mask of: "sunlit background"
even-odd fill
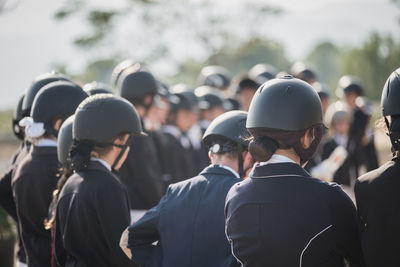
[[[77,82],[83,84],[95,80],[108,83],[112,69],[119,62],[127,58],[145,63],[156,77],[170,84],[182,82],[194,87],[201,67],[212,64],[225,66],[233,75],[246,71],[257,63],[266,63],[274,66],[280,71],[289,71],[291,65],[298,60],[304,61],[316,71],[317,80],[328,85],[333,99],[338,79],[345,74],[352,74],[361,77],[368,98],[378,107],[382,87],[389,74],[400,65],[400,0],[252,0],[109,0],[0,0],[0,165],[0,171],[4,170],[18,143],[12,132],[11,125],[12,113],[18,99],[36,76],[53,69],[65,73]],[[389,140],[377,131],[375,139],[382,163],[390,157]],[[0,237],[9,228],[15,229],[9,218],[0,212]],[[376,107],[374,119],[378,118],[380,110]],[[6,252],[0,248],[0,257]]]

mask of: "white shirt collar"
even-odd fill
[[[57,147],[57,141],[45,138],[43,139],[42,139],[36,144],[34,144],[38,147]]]
[[[277,154],[273,154],[271,158],[267,161],[265,162],[261,162],[256,165],[261,166],[263,166],[268,164],[279,163],[296,163],[296,162],[289,158],[285,156]]]
[[[225,165],[222,165],[216,164],[212,166],[217,166],[225,169],[229,171],[234,174],[235,177],[240,179],[240,177],[238,173],[233,169],[232,168]]]
[[[111,171],[111,165],[107,162],[99,158],[93,157],[92,157],[89,159],[93,161],[97,161],[99,162],[107,168],[111,173],[112,169]]]

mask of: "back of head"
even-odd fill
[[[310,84],[312,84],[316,79],[316,75],[314,71],[315,70],[313,70],[303,62],[297,61],[299,62],[294,63],[292,67],[291,66],[291,71],[290,71],[293,76],[306,82]]]
[[[362,96],[364,94],[364,90],[361,81],[358,77],[350,75],[344,75],[346,76],[342,76],[338,82],[338,84],[335,92],[338,97],[341,98],[346,94],[350,93],[354,93],[358,96]]]
[[[215,87],[219,89],[224,89],[228,88],[231,82],[231,76],[228,70],[223,67],[219,66],[211,65],[213,66],[209,66],[203,67],[199,75],[198,80],[198,84],[201,85],[205,85]]]
[[[139,104],[142,99],[147,95],[154,95],[158,92],[158,87],[157,82],[153,75],[141,65],[138,63],[131,66],[124,70],[119,78],[117,86],[119,91],[119,95],[124,98],[135,104]]]
[[[384,116],[386,124],[388,128],[391,141],[392,145],[392,152],[398,152],[400,149],[400,95],[400,68],[392,73],[388,78],[384,86],[382,91],[381,102],[382,115]],[[390,116],[390,122],[387,117],[387,116]]]
[[[341,101],[337,101],[329,106],[326,113],[324,117],[324,122],[326,126],[332,127],[335,123],[339,123],[345,121],[350,123],[351,121],[351,117],[350,110],[346,103],[345,103]]]
[[[138,114],[133,105],[124,99],[107,94],[99,94],[97,95],[91,96],[81,103],[76,110],[73,131],[73,138],[77,141],[87,141],[95,143],[103,143],[122,133],[128,133],[132,135],[142,135],[142,128]]]
[[[315,89],[318,94],[320,98],[321,99],[326,98],[330,98],[330,88],[326,84],[318,82],[314,82],[312,85],[314,89]]]
[[[23,140],[24,138],[24,133],[23,128],[19,125],[19,121],[23,118],[22,106],[24,97],[25,97],[25,94],[20,97],[13,115],[12,121],[13,131],[15,135],[18,139]]]
[[[134,65],[135,63],[133,60],[129,59],[125,59],[114,67],[114,68],[111,75],[111,84],[115,90],[117,88],[121,74],[128,68]]]
[[[213,87],[207,86],[200,86],[194,90],[194,92],[198,99],[198,104],[200,109],[203,110],[207,110],[211,109],[215,107],[220,107],[226,110],[227,108],[226,103],[219,93],[218,89]]]
[[[203,136],[202,141],[210,150],[215,142],[221,140],[229,141],[237,146],[241,146],[247,149],[248,142],[250,135],[246,128],[247,112],[241,111],[229,111],[219,116],[212,121],[206,130]],[[223,148],[220,146],[221,150]]]
[[[267,161],[272,155],[276,149],[280,148],[284,149],[293,148],[303,161],[305,161],[311,158],[322,136],[322,111],[321,102],[318,95],[314,89],[307,83],[291,76],[283,76],[285,77],[271,80],[261,86],[255,94],[250,106],[246,127],[254,138],[249,147],[249,149],[256,161]],[[307,150],[303,149],[300,143],[300,139],[304,134],[305,130],[315,128],[315,138],[312,145]]]
[[[93,82],[85,84],[83,87],[83,89],[89,96],[97,94],[112,94],[112,92],[111,88],[107,85],[103,83],[95,81],[93,81]]]
[[[41,88],[48,84],[52,82],[59,81],[72,81],[64,75],[60,73],[53,71],[51,72],[45,73],[35,78],[31,85],[26,92],[25,97],[22,104],[22,112],[24,117],[30,115],[31,108],[35,97]]]
[[[139,135],[144,135],[139,116],[132,104],[125,99],[107,94],[98,94],[89,97],[79,105],[75,113],[75,118],[73,124],[73,129],[72,133],[74,142],[71,154],[72,165],[73,169],[78,171],[86,167],[89,160],[91,151],[96,147],[106,148],[114,145],[112,139],[118,137],[123,134],[129,134],[130,136]],[[128,142],[122,147],[124,147],[114,164],[117,164],[123,152],[128,144]]]
[[[72,131],[74,118],[74,114],[64,121],[60,128],[57,143],[57,152],[58,160],[63,166],[67,166],[68,162],[68,157],[70,149],[72,145],[73,140],[72,135]]]
[[[272,65],[266,64],[257,64],[250,69],[248,73],[249,78],[253,80],[259,84],[262,84],[276,77],[277,71]]]
[[[238,171],[240,176],[244,178],[242,151],[246,150],[249,142],[250,134],[246,128],[247,112],[241,111],[230,111],[224,113],[213,120],[208,127],[205,132],[202,139],[203,142],[212,154],[220,154],[229,153],[238,159]]]
[[[174,93],[169,95],[168,97],[170,104],[170,110],[173,114],[180,110],[191,110],[195,109],[198,104],[198,100],[194,93],[189,91],[185,91],[187,92]]]
[[[261,84],[262,84],[251,78],[246,76],[242,77],[241,77],[236,88],[236,94],[238,94],[243,90],[251,90],[256,91],[260,85]]]
[[[47,134],[58,136],[58,131],[53,126],[54,121],[60,119],[63,121],[74,113],[79,104],[88,96],[81,87],[71,82],[65,81],[57,81],[48,84],[41,89],[36,96],[33,103],[31,113],[31,117],[35,123],[43,123],[43,127]]]

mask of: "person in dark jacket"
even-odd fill
[[[209,155],[212,164],[207,167],[196,177],[169,186],[167,192],[158,205],[147,212],[139,221],[128,228],[129,233],[125,238],[129,237],[125,250],[128,255],[132,256],[133,261],[142,266],[209,266],[239,266],[237,262],[232,255],[228,242],[225,236],[224,218],[223,211],[226,194],[233,184],[240,181],[239,173],[243,173],[249,164],[246,139],[250,136],[245,127],[247,113],[240,111],[232,111],[217,117],[210,125],[204,134],[203,141],[210,150]],[[153,245],[154,241],[158,241],[157,245]]]
[[[183,91],[178,93],[174,93],[169,96],[171,109],[167,120],[167,124],[163,128],[166,147],[164,149],[164,155],[162,165],[165,173],[169,174],[170,178],[166,185],[184,180],[194,176],[199,172],[197,157],[199,155],[196,151],[193,140],[189,136],[189,130],[198,122],[198,107],[197,98],[193,92],[194,91]],[[200,142],[198,148],[200,150]]]
[[[398,190],[400,183],[400,163],[399,159],[400,151],[400,105],[400,67],[391,74],[383,88],[381,103],[382,112],[387,128],[388,134],[392,144],[393,159],[387,162],[380,167],[358,178],[354,189],[360,222],[361,234],[361,240],[365,259],[367,266],[400,266],[399,244],[400,232],[399,224],[400,220],[400,197]]]
[[[24,128],[19,125],[19,121],[23,118],[22,111],[22,103],[25,95],[22,95],[19,100],[15,111],[13,117],[12,123],[13,127],[13,131],[15,135],[21,143],[17,150],[13,155],[11,159],[8,167],[5,171],[0,178],[0,207],[4,209],[18,225],[18,220],[15,203],[13,198],[12,189],[11,185],[12,177],[17,166],[21,163],[23,159],[28,153],[30,147],[30,143],[26,140],[25,141]],[[19,232],[19,228],[17,228],[18,234],[18,246],[17,257],[18,265],[22,266],[26,265],[26,258]]]
[[[126,160],[119,171],[118,175],[127,188],[130,201],[130,206],[132,210],[132,220],[136,221],[147,210],[156,205],[161,198],[164,192],[163,183],[161,177],[161,170],[160,163],[157,156],[157,149],[153,139],[148,136],[139,136],[130,141],[131,149]],[[156,81],[152,74],[141,65],[137,63],[129,67],[125,68],[119,76],[117,84],[119,95],[133,104],[140,116],[143,130],[147,132],[145,126],[148,119],[148,113],[154,102],[154,97],[157,93],[158,86]]]
[[[313,155],[322,136],[322,108],[318,95],[310,85],[291,76],[285,76],[266,83],[258,89],[251,103],[246,126],[253,137],[249,145],[249,152],[257,162],[249,178],[233,186],[227,195],[225,209],[226,233],[231,245],[233,254],[243,266],[345,266],[345,259],[353,266],[364,266],[359,236],[356,211],[352,202],[338,185],[326,183],[309,175],[302,167]]]
[[[76,173],[69,177],[61,190],[56,208],[55,251],[57,262],[62,266],[133,266],[132,262],[124,254],[119,246],[120,237],[125,228],[130,224],[130,212],[128,196],[125,188],[113,171],[118,171],[126,158],[129,151],[129,139],[143,134],[139,117],[133,106],[124,99],[107,94],[99,94],[90,97],[81,104],[76,111],[73,123],[73,143],[70,154],[71,165]]]
[[[24,248],[26,253],[28,266],[50,266],[51,258],[51,233],[44,226],[44,221],[48,214],[48,208],[52,198],[52,193],[56,186],[58,165],[57,154],[57,139],[58,131],[63,121],[74,112],[76,108],[82,100],[86,98],[87,94],[78,85],[65,81],[56,81],[48,84],[41,88],[35,97],[32,107],[30,117],[24,118],[21,122],[22,125],[26,125],[25,130],[27,137],[31,140],[32,144],[29,154],[25,156],[23,160],[16,169],[11,184],[19,222],[19,226]]]
[[[210,164],[210,161],[208,155],[208,150],[205,146],[201,141],[203,135],[211,122],[217,117],[227,111],[230,107],[230,103],[226,100],[221,97],[218,89],[210,86],[201,86],[193,90],[198,99],[198,106],[200,110],[200,114],[198,122],[188,131],[188,135],[194,148],[197,173],[204,169],[204,168]]]
[[[339,80],[336,92],[337,96],[342,97],[344,102],[350,107],[352,115],[352,122],[349,131],[349,136],[346,148],[349,154],[350,165],[355,167],[350,167],[351,179],[348,181],[343,181],[343,183],[352,187],[357,177],[365,173],[378,167],[378,160],[374,142],[374,137],[369,125],[372,114],[372,108],[371,106],[363,95],[364,91],[362,84],[359,78],[351,75],[345,75]]]
[[[40,89],[48,83],[60,80],[68,80],[68,78],[61,74],[53,71],[53,72],[44,73],[36,77],[24,95],[20,97],[17,107],[14,114],[12,123],[14,135],[22,142],[15,154],[13,155],[9,166],[3,175],[0,179],[0,206],[4,208],[9,215],[14,219],[18,226],[18,218],[16,210],[16,206],[14,201],[11,184],[14,175],[18,165],[22,162],[23,158],[27,155],[30,149],[31,145],[30,141],[25,136],[24,126],[20,126],[20,121],[25,117],[29,116],[30,114],[34,98]],[[20,235],[20,229],[17,227],[19,243],[17,255],[18,266],[24,266],[26,263],[26,258],[25,253]]]

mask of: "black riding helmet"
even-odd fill
[[[12,122],[13,130],[13,131],[15,135],[18,139],[23,140],[24,138],[24,132],[20,125],[19,126],[19,121],[23,118],[22,105],[25,95],[22,95],[19,99],[17,106],[13,114]]]
[[[291,68],[291,71],[290,71],[293,76],[304,81],[312,83],[316,80],[316,75],[314,71],[315,70],[313,70],[303,62],[298,61],[300,62],[295,62]]]
[[[58,160],[62,165],[66,165],[68,162],[68,157],[70,149],[72,145],[73,140],[72,135],[72,131],[74,118],[74,114],[64,121],[60,128],[57,143],[57,152]]]
[[[190,91],[182,91],[184,92],[169,94],[168,99],[170,103],[170,109],[171,113],[175,113],[179,110],[192,110],[196,108],[198,104],[198,100],[194,92]]]
[[[216,66],[212,65],[214,66],[209,66],[203,67],[199,75],[198,80],[198,84],[201,85],[205,85],[215,87],[220,89],[229,87],[229,86],[231,82],[231,76],[228,70],[223,67],[219,66]]]
[[[135,63],[133,60],[129,59],[125,59],[114,67],[114,68],[111,75],[111,85],[115,88],[117,88],[121,74],[128,68],[134,65]]]
[[[229,111],[219,116],[212,121],[206,130],[203,136],[202,140],[205,145],[211,152],[216,153],[222,153],[232,151],[238,151],[239,167],[239,174],[242,178],[244,175],[243,166],[242,151],[247,149],[249,141],[250,133],[247,131],[246,126],[247,112],[241,111]]]
[[[96,143],[104,143],[121,133],[128,133],[132,135],[144,135],[138,114],[133,105],[126,100],[122,98],[106,94],[99,94],[97,95],[91,96],[81,103],[76,110],[73,131],[73,139],[79,141],[90,141]]]
[[[389,131],[389,135],[392,145],[392,152],[399,151],[400,149],[400,104],[400,67],[389,76],[383,88],[382,92],[381,101],[382,115],[384,116],[387,127]],[[391,121],[387,120],[387,116],[391,116]]]
[[[217,88],[209,86],[200,86],[194,90],[194,92],[198,99],[198,104],[200,109],[204,110],[208,110],[213,108],[216,107],[221,107],[226,110],[229,108],[229,107],[226,101],[220,96],[219,91]]]
[[[342,98],[345,93],[350,93],[352,92],[358,95],[358,96],[362,96],[364,94],[364,90],[361,81],[358,77],[350,75],[344,75],[346,76],[342,76],[338,82],[338,84],[336,90],[336,95],[340,98]]]
[[[107,85],[103,83],[95,81],[93,81],[93,82],[85,84],[83,87],[83,89],[89,96],[97,94],[112,94],[112,92],[111,88]]]
[[[312,157],[322,136],[323,126],[323,119],[322,108],[320,99],[316,91],[307,83],[301,80],[288,75],[281,78],[271,80],[261,86],[255,94],[250,105],[246,127],[255,138],[249,145],[249,149],[253,156],[258,161],[268,160],[274,151],[282,145],[276,140],[281,140],[285,148],[293,147],[299,156],[302,164]],[[309,148],[305,149],[300,145],[300,138],[305,134],[306,130],[311,128],[315,129],[315,138]]]
[[[44,128],[47,133],[57,136],[58,132],[53,127],[54,119],[60,119],[63,121],[74,113],[79,104],[88,96],[83,90],[83,89],[74,83],[66,81],[57,81],[48,84],[41,89],[36,96],[32,106],[31,115],[34,122],[39,122],[44,123]]]
[[[156,80],[152,74],[141,65],[138,63],[129,67],[123,71],[118,81],[118,85],[119,95],[124,98],[132,102],[133,101],[142,99],[145,95],[153,95],[157,94],[158,90],[158,85]]]
[[[64,75],[55,71],[45,73],[36,77],[26,92],[25,97],[22,104],[22,109],[23,117],[28,116],[29,116],[33,102],[35,98],[35,97],[41,88],[48,84],[52,82],[59,81],[72,81]]]
[[[248,73],[249,78],[253,80],[259,84],[262,84],[276,77],[277,71],[272,65],[266,64],[257,64],[250,69]]]
[[[316,91],[308,83],[288,75],[281,78],[271,80],[260,87],[255,94],[250,105],[246,128],[262,128],[289,131],[297,131],[306,129],[317,124],[322,124],[322,109],[320,100]]]
[[[117,146],[110,142],[110,139],[124,133],[130,134],[130,138],[135,135],[147,135],[143,132],[139,116],[134,106],[125,99],[107,94],[99,94],[97,95],[91,96],[81,103],[77,109],[75,114],[75,118],[73,124],[73,136],[74,142],[90,144],[92,146],[98,146],[102,147],[109,146]],[[129,143],[129,138],[124,145],[121,145],[122,150],[114,162],[112,168],[114,169],[127,148]]]

